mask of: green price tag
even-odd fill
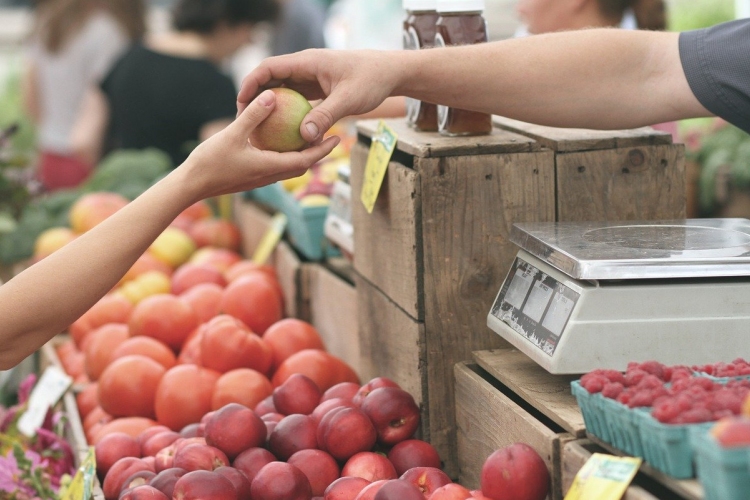
[[[376,201],[392,155],[398,139],[397,134],[381,120],[378,126],[377,132],[372,141],[366,164],[364,177],[361,195],[361,199],[368,213],[372,213]]]

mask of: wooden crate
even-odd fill
[[[306,295],[309,299],[310,322],[319,332],[328,351],[346,362],[356,370],[362,378],[357,313],[357,291],[354,285],[324,265],[315,263],[305,275],[306,282],[303,286]]]
[[[275,268],[284,295],[285,309],[285,316],[309,320],[309,302],[302,284],[306,279],[306,275],[314,264],[303,263],[292,248],[285,241],[281,240],[269,259],[269,264]],[[250,259],[266,232],[271,226],[272,216],[257,204],[238,195],[234,200],[234,219],[240,230],[244,257]]]
[[[444,457],[449,475],[457,472],[453,378],[453,364],[471,359],[471,352],[508,345],[486,327],[486,315],[518,250],[508,239],[512,223],[589,219],[621,220],[638,218],[659,219],[685,216],[684,156],[682,146],[671,145],[669,137],[651,130],[604,132],[595,138],[572,134],[569,138],[542,141],[543,134],[496,129],[489,136],[453,138],[410,130],[402,119],[386,121],[398,134],[397,145],[372,214],[368,214],[361,203],[352,203],[355,247],[354,267],[361,280],[370,286],[360,293],[360,330],[372,373],[410,373],[417,378],[429,424],[427,437]],[[378,121],[360,121],[358,141],[352,151],[351,171],[352,199],[359,200],[369,146],[377,130]],[[405,326],[409,322],[411,335],[395,343],[413,351],[392,356],[396,348],[387,341],[373,342],[367,339],[392,339],[380,312],[384,307],[394,311]],[[394,366],[401,359],[410,364]]]

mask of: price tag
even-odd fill
[[[73,379],[55,366],[50,366],[45,371],[40,379],[32,391],[29,399],[27,409],[19,419],[18,424],[18,429],[25,435],[29,437],[33,437],[38,429],[43,423],[48,410],[51,406],[55,405],[70,386],[72,385]]]
[[[70,482],[61,493],[60,500],[87,500],[92,497],[94,480],[96,472],[96,461],[93,447],[90,447],[84,460],[78,469],[75,475]]]
[[[397,141],[397,136],[395,132],[382,121],[380,121],[376,134],[373,138],[367,160],[361,195],[361,199],[368,213],[372,213],[376,201],[391,157],[395,148]]]
[[[576,476],[573,483],[564,500],[617,500],[621,499],[640,467],[642,459],[634,457],[617,457],[598,453],[592,455]]]
[[[255,251],[252,258],[252,261],[260,265],[265,264],[268,259],[280,240],[285,230],[287,223],[287,219],[286,215],[282,213],[278,213],[272,218],[271,225],[262,238]]]

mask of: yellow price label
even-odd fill
[[[93,446],[90,447],[84,460],[78,469],[75,475],[60,493],[60,500],[87,500],[91,498],[93,494],[93,486],[96,475],[96,460]]]
[[[288,220],[285,214],[279,212],[271,219],[271,225],[262,238],[254,252],[252,259],[253,262],[259,265],[264,265],[278,244],[285,230]]]
[[[597,453],[592,455],[577,474],[571,487],[563,500],[617,500],[621,499],[640,467],[642,459],[635,457],[618,457]]]
[[[392,155],[396,145],[398,137],[396,133],[382,121],[380,121],[376,135],[373,137],[366,164],[361,195],[361,199],[368,213],[372,213],[376,201]]]

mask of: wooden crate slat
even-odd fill
[[[624,130],[599,130],[564,128],[542,126],[498,116],[493,116],[493,124],[502,129],[525,135],[537,141],[543,146],[558,152],[596,150],[643,145],[672,144],[672,138],[669,133],[658,131],[650,127],[646,127]]]
[[[482,465],[488,456],[496,450],[517,442],[523,442],[536,450],[547,465],[551,478],[550,498],[557,500],[562,498],[561,479],[561,449],[563,444],[573,438],[567,434],[556,433],[530,414],[484,379],[476,370],[476,365],[460,363],[455,366],[456,394],[456,414],[458,430],[457,440],[460,483],[470,489],[479,488]]]
[[[501,129],[493,129],[490,135],[459,137],[447,137],[435,132],[418,132],[407,126],[405,120],[384,120],[398,135],[397,149],[407,154],[425,158],[447,156],[504,153],[514,153],[536,151],[540,149],[539,144],[535,141],[521,135]],[[380,120],[366,120],[357,122],[358,131],[368,137],[375,136]]]
[[[558,190],[557,201],[558,221],[590,221],[684,219],[686,206],[685,189],[684,148],[671,145],[642,148],[622,148],[605,151],[586,151],[556,155],[556,170]]]
[[[582,415],[575,398],[571,393],[570,382],[580,377],[578,376],[553,375],[542,368],[522,352],[512,348],[475,351],[472,355],[477,364],[545,415],[574,436],[579,437],[585,437],[586,433],[585,426]]]
[[[373,213],[369,214],[360,200],[368,149],[359,143],[353,147],[351,161],[352,213],[355,246],[354,267],[356,271],[380,288],[411,316],[419,320],[423,319],[422,252],[420,220],[421,189],[415,172],[397,163],[390,163]]]
[[[431,439],[443,439],[449,442],[455,441],[453,367],[456,362],[471,360],[471,351],[508,345],[486,326],[486,316],[517,251],[508,238],[512,222],[554,221],[554,185],[551,152],[515,154],[446,157],[437,162],[415,158],[415,167],[420,173],[422,188],[422,238],[424,249],[425,322],[427,349],[426,373],[429,390],[430,425]],[[455,456],[451,456],[447,463],[455,463]]]

